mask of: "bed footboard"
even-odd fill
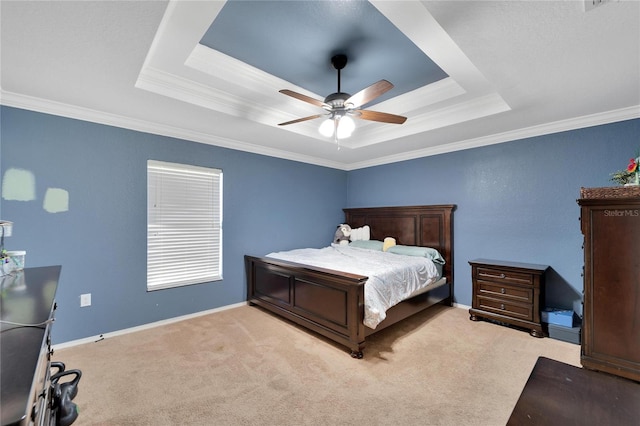
[[[305,265],[262,257],[256,257],[245,255],[245,262],[248,290],[248,303],[258,305],[349,348],[353,358],[362,358],[365,343],[364,308],[364,285],[368,277],[331,270],[305,267]]]

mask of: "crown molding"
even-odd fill
[[[311,164],[336,169],[345,170],[345,164],[305,155],[298,154],[248,143],[233,139],[225,138],[159,123],[127,117],[63,103],[5,91],[0,89],[0,105],[90,122],[146,133],[169,137],[252,153],[272,157]]]
[[[397,129],[392,126],[378,126],[375,132],[364,133],[343,145],[353,149],[361,148],[396,138],[405,137],[425,132],[508,111],[512,108],[496,93],[491,93],[430,111],[411,117],[401,128]]]
[[[251,90],[261,91],[266,90],[276,91],[280,88],[289,83],[282,79],[265,72],[230,56],[198,43],[193,50],[185,62],[185,66],[192,68],[217,79],[220,79],[232,84],[247,87]],[[316,94],[309,94],[309,96],[315,96],[320,97]]]
[[[558,121],[472,139],[457,141],[435,147],[412,151],[361,162],[345,164],[260,146],[228,138],[224,138],[190,130],[104,112],[6,91],[0,89],[0,105],[38,112],[153,134],[206,144],[288,160],[348,171],[463,150],[539,136],[640,118],[640,105],[633,106],[616,110]]]
[[[640,105],[633,106],[616,110],[558,121],[530,127],[494,134],[472,139],[458,141],[437,146],[378,158],[374,160],[352,163],[345,169],[348,171],[398,162],[474,148],[524,139],[534,137],[591,127],[640,118]]]

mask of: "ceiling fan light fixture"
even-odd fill
[[[331,118],[327,118],[327,119],[323,121],[319,128],[319,132],[322,136],[326,137],[330,137],[333,135],[334,129],[334,120]]]
[[[335,135],[336,139],[345,139],[351,136],[355,128],[355,123],[352,118],[344,114],[332,114],[331,116],[322,122],[318,130],[321,135],[325,137],[331,137]]]
[[[344,139],[350,137],[355,129],[355,124],[352,118],[345,115],[337,118],[337,131],[336,135],[338,139]]]

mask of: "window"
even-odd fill
[[[222,170],[187,165],[148,160],[147,169],[148,184],[147,231],[147,291],[213,281],[222,279]]]

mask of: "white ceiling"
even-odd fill
[[[355,134],[337,147],[333,140],[319,136],[317,120],[279,128],[277,123],[321,112],[318,108],[277,93],[284,87],[321,99],[329,93],[313,93],[198,43],[225,4],[221,1],[143,1],[49,2],[1,0],[0,5],[1,30],[0,103],[6,105],[347,170],[640,117],[640,1],[610,1],[585,12],[584,1],[444,1],[370,2],[450,77],[381,102],[370,109],[408,116],[404,125],[383,124],[359,120]]]

